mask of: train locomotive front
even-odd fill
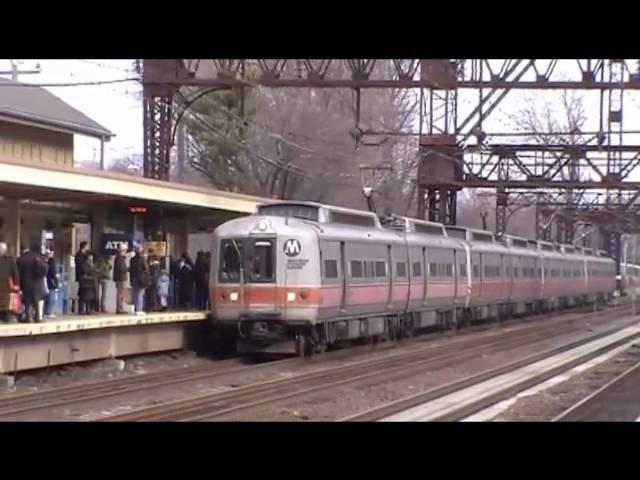
[[[313,224],[295,218],[256,215],[233,220],[222,225],[215,231],[210,278],[212,313],[217,336],[237,340],[238,352],[299,353],[301,349],[310,349],[314,340],[310,334],[316,321],[320,296],[320,268],[318,235]]]

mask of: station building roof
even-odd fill
[[[0,120],[12,123],[20,123],[41,128],[62,131],[67,133],[83,135],[107,140],[114,136],[113,133],[84,114],[71,106],[44,88],[0,78]]]

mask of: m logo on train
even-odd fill
[[[284,253],[289,257],[296,257],[301,251],[301,245],[299,241],[295,239],[290,239],[285,242],[284,247]]]

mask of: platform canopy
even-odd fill
[[[254,212],[258,204],[271,202],[272,200],[264,198],[149,179],[129,175],[98,171],[45,167],[9,161],[0,161],[0,196],[6,199],[25,199],[37,201],[64,202],[75,202],[83,204],[90,208],[105,205],[110,202],[129,203],[161,206],[166,209],[193,213],[197,211],[216,210],[242,214],[249,214]]]

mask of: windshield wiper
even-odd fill
[[[243,264],[244,266],[243,258],[242,254],[235,239],[231,239],[232,244],[234,247],[238,256],[239,262],[240,283],[243,284],[244,282],[244,269]]]

